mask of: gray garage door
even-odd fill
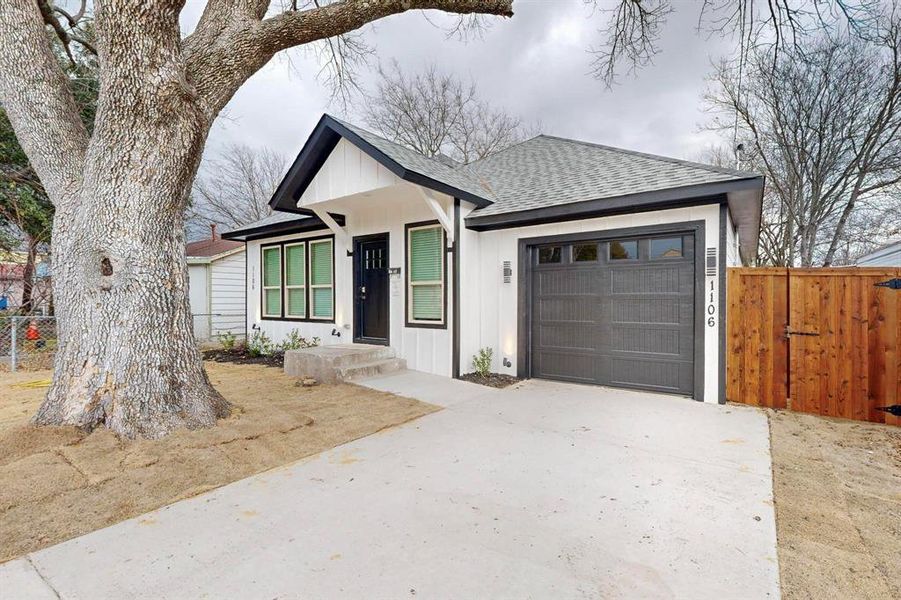
[[[531,376],[536,377],[676,393],[691,395],[694,388],[694,296],[695,292],[694,235],[664,236],[549,244],[530,248],[531,290],[530,314],[531,324],[530,348]]]

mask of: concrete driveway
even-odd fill
[[[759,598],[780,596],[767,424],[763,414],[752,409],[706,405],[675,397],[536,381],[500,391],[414,372],[366,381],[368,385],[444,405],[447,409],[308,459],[230,485],[0,566],[0,597],[7,598],[527,598]]]

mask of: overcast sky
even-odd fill
[[[600,45],[604,14],[593,14],[582,0],[515,0],[513,19],[489,18],[490,26],[479,39],[464,41],[446,38],[446,28],[454,19],[436,12],[403,14],[385,19],[366,28],[365,38],[375,51],[372,68],[396,60],[405,71],[418,70],[432,61],[444,70],[474,79],[482,97],[529,121],[540,121],[545,133],[682,158],[698,159],[703,150],[717,141],[717,135],[700,129],[710,118],[704,112],[702,98],[711,61],[731,49],[728,40],[696,34],[698,4],[678,0],[660,45],[661,51],[653,66],[625,78],[610,90],[590,75],[590,47]],[[206,151],[215,152],[231,141],[270,147],[293,159],[323,112],[342,113],[342,105],[329,102],[329,90],[317,80],[318,62],[310,51],[294,51],[287,57],[279,55],[242,87],[215,126]],[[182,19],[184,28],[190,31],[204,4],[203,0],[188,0]],[[372,77],[366,74],[363,85],[371,85]],[[345,116],[354,121],[352,109]]]

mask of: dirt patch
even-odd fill
[[[493,373],[483,376],[476,373],[468,373],[460,376],[461,380],[479,384],[495,388],[504,388],[521,381],[519,378],[508,375]]]
[[[235,406],[234,414],[212,429],[176,432],[161,441],[123,441],[105,429],[87,435],[70,427],[36,428],[27,424],[43,396],[50,372],[5,374],[0,377],[0,540],[0,562],[147,512],[265,470],[292,462],[440,409],[433,405],[349,384],[300,387],[280,371],[265,366],[206,363],[212,384]]]
[[[784,411],[769,411],[771,436],[782,596],[788,600],[815,598],[901,598],[901,475],[901,428],[819,417]]]
[[[222,363],[230,363],[246,365],[259,365],[282,368],[284,364],[284,352],[275,352],[265,355],[252,356],[239,347],[231,350],[227,350],[219,348],[215,349],[203,350],[203,356],[204,360]]]

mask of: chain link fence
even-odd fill
[[[52,316],[25,315],[0,317],[0,370],[35,370],[52,368],[53,356],[57,346],[56,319]]]
[[[25,315],[0,316],[0,371],[36,370],[52,368],[53,356],[57,346],[56,318],[52,316]],[[195,337],[199,344],[220,342],[223,336],[232,336],[239,339],[244,338],[244,312],[236,313],[206,313],[193,315]]]

